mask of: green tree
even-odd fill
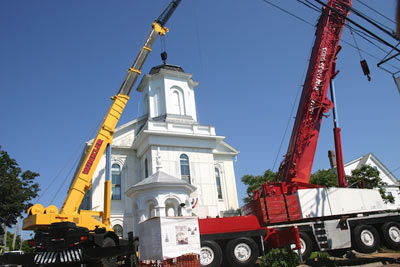
[[[22,251],[24,251],[24,253],[29,253],[33,251],[33,248],[28,245],[28,241],[24,240],[22,242],[22,247],[21,244],[21,239],[20,235],[17,235],[16,237],[15,246],[13,249],[12,244],[14,234],[7,231],[7,236],[6,247],[7,251],[15,250],[19,250],[21,248]]]
[[[0,146],[0,225],[4,224],[10,227],[15,224],[18,217],[32,205],[29,201],[36,197],[39,190],[39,185],[33,181],[39,174],[36,173],[29,170],[22,172],[15,159],[10,158],[7,152],[2,150]]]
[[[259,266],[262,267],[294,267],[299,265],[299,256],[293,251],[290,248],[287,247],[283,248],[279,248],[271,249],[266,255],[261,258]]]
[[[327,187],[337,187],[338,185],[337,176],[335,172],[331,169],[326,169],[328,170],[319,170],[312,174],[311,173],[310,179],[310,183],[312,184],[319,185]]]
[[[346,177],[349,187],[357,188],[378,189],[384,201],[394,203],[394,198],[390,195],[386,195],[385,187],[388,183],[383,182],[379,175],[380,175],[379,170],[375,167],[368,165],[363,165],[361,168],[353,170],[351,175]]]
[[[246,189],[247,195],[251,193],[262,185],[268,181],[271,182],[275,181],[276,173],[269,169],[265,171],[263,175],[256,175],[258,176],[250,175],[244,175],[241,179],[242,182],[246,185],[247,185],[247,191]],[[246,197],[243,199],[245,203],[249,203],[250,199],[249,197]]]

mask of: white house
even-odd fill
[[[399,191],[400,182],[376,156],[372,152],[367,154],[349,162],[344,165],[345,175],[351,175],[351,171],[355,169],[361,168],[361,166],[365,165],[369,165],[377,168],[380,174],[380,178],[381,178],[383,182],[387,183],[386,189],[386,193],[391,195],[395,198],[395,203],[391,204],[392,203],[387,203],[388,208],[393,208],[400,209],[400,189]]]
[[[166,209],[169,203],[159,203],[152,209],[137,206],[140,201],[135,201],[132,189],[136,184],[138,188],[157,185],[157,183],[141,182],[147,177],[151,176],[157,172],[156,159],[158,153],[162,164],[163,176],[168,175],[182,180],[198,189],[190,193],[191,203],[194,207],[192,213],[200,217],[213,216],[226,216],[234,210],[239,209],[234,169],[234,160],[239,152],[224,141],[225,137],[216,135],[215,127],[202,125],[198,122],[195,98],[195,89],[198,83],[192,80],[192,75],[184,72],[181,67],[164,64],[151,69],[150,73],[144,76],[136,90],[142,93],[143,105],[143,116],[118,127],[115,132],[112,147],[111,163],[112,167],[112,187],[111,224],[118,233],[122,232],[125,237],[130,230],[136,232],[134,225],[141,219],[136,216],[152,216],[145,211],[157,210],[161,211]],[[86,194],[82,208],[92,210],[103,210],[103,192],[105,176],[105,155],[103,155],[93,177],[91,190]],[[179,188],[183,184],[175,183]]]

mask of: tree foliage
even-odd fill
[[[4,224],[10,227],[11,225],[15,224],[18,217],[32,205],[29,201],[36,197],[39,190],[39,185],[33,181],[39,174],[29,170],[22,172],[15,159],[10,158],[7,152],[2,150],[0,146],[0,220],[0,224]]]
[[[25,254],[29,253],[33,251],[33,248],[28,245],[28,241],[27,240],[23,240],[21,246],[21,236],[19,235],[16,236],[15,245],[15,247],[12,247],[13,238],[14,234],[8,231],[7,233],[7,237],[6,246],[4,250],[6,251],[19,250],[21,249]],[[3,245],[3,240],[1,240],[1,245]]]
[[[345,176],[349,187],[356,188],[378,189],[384,201],[392,203],[394,202],[394,197],[391,195],[386,195],[385,187],[388,183],[383,182],[379,175],[380,175],[379,170],[375,167],[368,165],[364,165],[359,168],[353,170],[351,175]],[[337,177],[334,171],[330,169],[326,170],[319,170],[310,176],[310,182],[312,184],[321,185],[327,187],[338,187]]]
[[[260,267],[294,267],[299,265],[299,256],[293,251],[290,248],[287,247],[283,248],[279,248],[271,249],[266,255],[262,257],[260,263]]]
[[[269,169],[265,171],[263,175],[256,175],[258,176],[250,175],[244,175],[241,179],[242,182],[246,185],[247,185],[247,191],[246,189],[247,195],[251,193],[262,185],[268,181],[271,182],[275,181],[276,173]],[[250,199],[249,197],[246,197],[243,199],[245,203],[249,203]]]
[[[345,177],[350,188],[357,188],[378,189],[384,201],[394,203],[394,197],[391,195],[387,195],[385,189],[386,183],[382,181],[379,175],[380,174],[378,169],[369,165],[363,165],[361,168],[353,170],[351,175]],[[263,184],[268,181],[272,182],[276,181],[277,174],[268,169],[261,175],[253,176],[255,175],[244,175],[241,180],[247,187],[247,194],[251,193]],[[337,174],[331,169],[327,169],[325,170],[319,170],[314,173],[310,176],[310,183],[327,187],[338,187]],[[244,198],[244,202],[247,203],[251,200],[249,197]]]
[[[347,182],[350,187],[357,188],[378,189],[384,201],[394,203],[394,197],[390,195],[386,195],[385,187],[388,183],[383,182],[379,175],[380,175],[379,170],[375,167],[368,165],[363,165],[361,168],[353,170],[351,176],[347,176]]]
[[[337,176],[335,172],[331,169],[326,169],[328,170],[319,170],[314,173],[310,176],[310,183],[312,184],[319,185],[327,187],[337,187],[338,185]]]

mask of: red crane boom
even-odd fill
[[[333,75],[335,60],[339,47],[339,41],[341,37],[345,23],[346,18],[350,12],[349,8],[352,4],[352,0],[329,0],[327,6],[323,8],[322,13],[317,25],[316,36],[304,85],[287,153],[279,169],[278,175],[282,182],[292,182],[309,183],[310,177],[320,130],[320,127],[323,115],[331,109],[333,105],[327,96],[329,83]]]

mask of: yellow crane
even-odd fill
[[[27,216],[23,222],[23,230],[32,230],[36,232],[35,238],[31,241],[31,245],[37,249],[38,253],[35,257],[35,263],[44,264],[58,262],[66,262],[78,255],[79,261],[83,261],[82,248],[118,246],[119,241],[110,226],[111,180],[105,181],[104,200],[104,211],[78,210],[85,194],[91,187],[92,176],[107,146],[111,144],[115,128],[128,101],[130,93],[137,79],[141,73],[141,69],[158,35],[165,35],[169,30],[164,26],[182,0],[173,0],[152,24],[152,29],[131,68],[130,67],[118,93],[112,97],[112,104],[93,142],[72,182],[66,198],[60,211],[53,204],[45,208],[40,204],[36,204],[27,210]],[[112,266],[112,259],[102,260],[105,266]],[[77,263],[78,260],[71,260]]]

